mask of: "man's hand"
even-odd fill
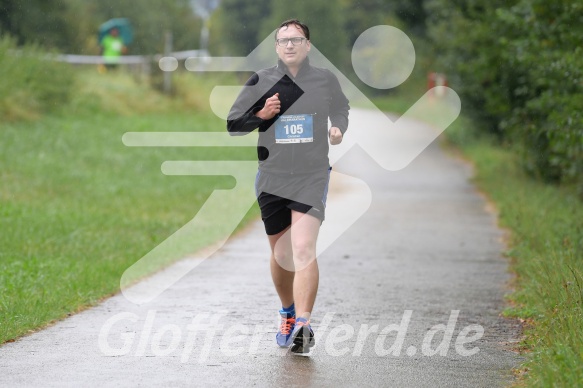
[[[343,137],[342,133],[339,128],[335,127],[331,127],[329,131],[330,144],[333,145],[341,144]]]
[[[279,99],[279,93],[275,93],[272,97],[267,98],[264,107],[259,111],[255,113],[256,116],[264,120],[268,120],[272,118],[280,112],[281,107],[281,103]]]

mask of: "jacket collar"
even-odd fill
[[[280,59],[278,57],[277,68],[278,70],[287,75],[291,78],[293,78],[291,74],[288,69],[287,65]],[[310,68],[310,64],[309,57],[306,57],[302,63],[300,67],[296,76],[296,77],[300,75],[304,72],[309,68]]]

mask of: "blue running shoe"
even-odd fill
[[[280,347],[287,347],[291,344],[292,338],[292,332],[293,332],[296,320],[295,319],[295,314],[280,311],[281,322],[280,325],[279,330],[276,335],[276,339],[277,343]]]
[[[305,355],[309,354],[311,349],[315,344],[314,333],[310,325],[309,320],[302,318],[298,318],[295,323],[294,329],[292,333],[292,345],[290,349],[291,352],[296,354]]]

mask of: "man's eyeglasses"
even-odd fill
[[[277,39],[276,41],[279,46],[283,47],[287,46],[290,41],[291,41],[292,45],[295,46],[301,45],[306,38],[302,37],[295,37],[291,38],[285,38]]]

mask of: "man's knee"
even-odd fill
[[[290,270],[289,268],[293,268],[293,255],[291,249],[287,250],[287,249],[276,249],[273,251],[273,255],[275,260],[281,267],[285,269]]]
[[[300,270],[304,268],[309,265],[312,261],[316,259],[316,247],[314,242],[310,241],[301,241],[293,244],[293,258],[296,270]]]

